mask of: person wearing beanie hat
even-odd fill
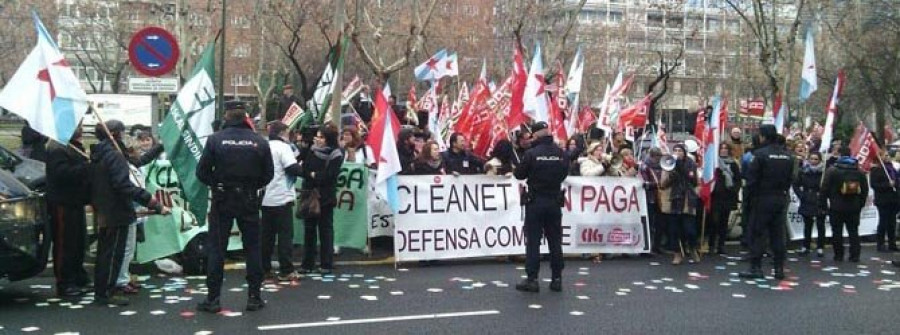
[[[797,176],[796,156],[779,143],[779,136],[774,125],[766,124],[761,126],[759,132],[761,148],[754,152],[754,157],[749,166],[746,178],[748,199],[751,203],[751,209],[749,229],[752,237],[751,241],[750,270],[740,273],[740,277],[750,279],[760,279],[765,277],[761,267],[762,257],[768,244],[773,254],[775,279],[785,279],[784,264],[786,254],[785,237],[785,225],[787,206],[789,202],[788,191]]]
[[[860,214],[867,201],[869,186],[868,178],[859,170],[857,158],[851,157],[850,147],[842,147],[840,151],[841,157],[832,167],[826,169],[821,186],[819,205],[828,212],[832,232],[841,232],[846,228],[850,242],[849,259],[852,263],[859,262],[861,249],[859,234]],[[840,262],[844,260],[843,234],[832,233],[832,245],[835,261]]]

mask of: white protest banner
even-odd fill
[[[870,188],[867,201],[860,214],[859,236],[875,235],[878,223],[878,215],[877,208],[873,205],[874,195],[874,191]],[[799,197],[790,189],[790,203],[788,209],[788,227],[791,240],[803,240],[803,234],[804,224],[802,215],[798,214],[799,204]],[[826,216],[826,236],[830,238],[832,234],[828,216]],[[815,239],[818,235],[814,226],[812,229],[812,238]],[[846,238],[848,235],[845,228],[843,234]]]
[[[494,176],[402,176],[398,187],[400,196],[400,211],[395,217],[395,256],[398,261],[426,260],[523,254],[525,249],[525,233],[522,219],[523,209],[520,205],[520,189],[524,189],[524,182],[509,178]],[[646,200],[641,180],[634,178],[569,177],[565,182],[566,202],[563,209],[562,232],[564,253],[634,253],[649,252]],[[546,251],[546,241],[542,241],[542,250]]]
[[[394,236],[394,216],[387,201],[381,198],[374,189],[376,174],[373,172],[369,174],[369,181],[368,185],[369,189],[367,194],[368,214],[368,219],[367,223],[368,229],[368,237]]]

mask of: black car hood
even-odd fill
[[[0,200],[26,197],[31,193],[30,189],[19,181],[13,174],[8,171],[0,169]]]

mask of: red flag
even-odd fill
[[[578,132],[583,133],[587,133],[591,125],[597,120],[596,116],[590,106],[583,106],[580,111],[578,115],[577,128]]]
[[[704,139],[706,131],[706,111],[705,107],[700,107],[702,108],[698,110],[695,124],[694,135],[698,140]]]
[[[568,139],[568,135],[565,126],[565,114],[568,109],[568,99],[565,92],[565,83],[566,77],[563,71],[562,64],[558,60],[557,65],[556,86],[551,95],[552,103],[551,101],[549,110],[550,116],[550,128],[557,141],[564,144]]]
[[[879,149],[877,143],[872,135],[861,121],[855,131],[849,146],[852,156],[857,159],[859,168],[864,171],[868,172],[870,169],[871,162],[878,159],[878,153]]]
[[[478,117],[477,113],[481,105],[485,104],[490,97],[490,92],[487,84],[485,80],[479,80],[476,84],[470,98],[463,106],[460,112],[459,118],[457,122],[454,126],[454,131],[461,133],[469,133],[473,125]]]
[[[511,90],[511,99],[507,121],[508,128],[512,128],[517,127],[526,121],[528,118],[524,111],[524,93],[527,83],[528,75],[524,65],[523,56],[521,50],[521,45],[517,45],[514,55],[513,67],[511,76],[513,79]]]
[[[627,127],[639,128],[645,128],[648,121],[648,113],[649,107],[652,101],[652,95],[649,94],[633,105],[624,109],[620,112],[618,125],[617,129],[624,129]]]
[[[417,109],[419,108],[418,101],[416,94],[415,84],[412,84],[408,93],[408,104],[410,108]]]
[[[384,122],[391,122],[392,128],[395,133],[399,133],[400,127],[399,120],[395,117],[389,117],[393,112],[391,107],[388,103],[381,89],[377,89],[374,93],[374,106],[375,110],[371,122],[370,132],[367,137],[366,143],[371,147],[375,157],[381,157],[382,144],[384,133]]]
[[[723,95],[721,102],[719,117],[720,122],[718,126],[720,133],[723,133],[727,130],[725,129],[728,119],[728,100],[726,95]]]

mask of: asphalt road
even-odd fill
[[[154,275],[143,282],[146,286],[128,307],[87,306],[72,309],[71,302],[54,300],[50,276],[21,282],[0,284],[0,333],[18,333],[26,329],[42,334],[73,332],[84,334],[194,334],[293,333],[358,334],[586,334],[591,333],[662,334],[900,334],[896,320],[900,297],[900,270],[884,262],[889,256],[865,247],[862,263],[835,263],[828,258],[790,256],[788,280],[779,283],[773,279],[748,283],[735,277],[747,264],[713,255],[699,264],[669,265],[669,257],[613,259],[598,264],[578,259],[569,259],[564,275],[565,287],[562,293],[549,292],[546,281],[537,295],[517,292],[513,287],[524,273],[520,264],[491,260],[450,262],[424,268],[416,264],[340,267],[334,278],[307,277],[296,285],[270,283],[264,296],[269,305],[260,312],[243,312],[246,295],[242,270],[228,271],[223,304],[230,311],[219,315],[193,313],[194,305],[202,299],[202,278],[182,278]],[[546,276],[549,270],[545,262],[542,274]]]

